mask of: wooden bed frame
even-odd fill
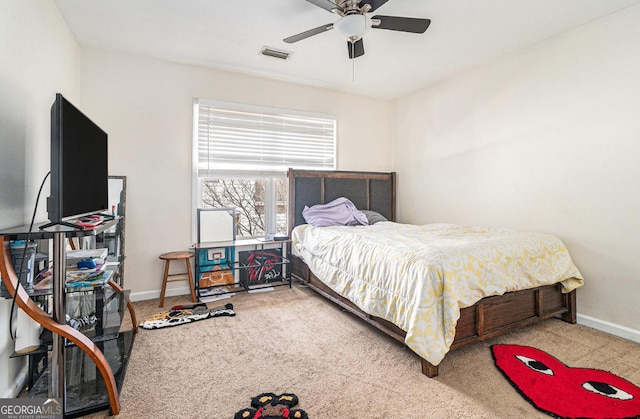
[[[552,317],[559,317],[568,323],[576,323],[576,292],[562,293],[560,284],[556,284],[484,298],[471,307],[463,308],[457,324],[455,338],[450,351],[470,344],[499,336],[515,329],[531,325]],[[377,211],[391,221],[395,221],[396,217],[395,173],[290,170],[288,174],[289,180],[289,233],[295,226],[305,223],[302,214],[303,207],[328,202],[343,195],[349,198],[358,208]],[[334,292],[314,275],[301,259],[290,253],[292,275],[307,283],[310,288],[395,339],[404,344],[406,332],[390,322],[378,317],[367,314],[350,301]],[[430,377],[438,376],[438,367],[421,358],[422,373]]]

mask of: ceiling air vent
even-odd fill
[[[261,50],[260,53],[263,55],[280,59],[285,60],[289,58],[291,54],[291,52],[276,49],[264,46]]]

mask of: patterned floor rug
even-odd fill
[[[159,313],[152,316],[139,323],[138,326],[144,329],[156,329],[181,325],[209,318],[223,316],[235,316],[233,309],[233,304],[229,303],[224,306],[220,306],[209,309],[203,302],[188,306],[175,306],[169,311]]]
[[[526,346],[504,344],[491,346],[496,366],[518,391],[539,410],[557,418],[640,418],[640,388],[632,383],[607,371],[583,368],[572,368],[564,364],[546,352]]]
[[[263,393],[251,399],[251,407],[239,411],[235,414],[234,419],[278,419],[282,418],[301,419],[308,419],[308,414],[302,409],[291,409],[299,403],[297,395],[290,393],[286,393],[279,395],[272,393]]]

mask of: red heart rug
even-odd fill
[[[552,416],[562,418],[640,418],[640,388],[632,383],[607,371],[583,368],[571,368],[547,353],[538,349],[526,346],[504,344],[491,346],[496,366],[518,391],[538,409]]]

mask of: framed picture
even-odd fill
[[[239,252],[240,272],[240,281],[244,284],[248,286],[272,282],[281,281],[283,277],[282,266],[282,250],[278,248],[276,249],[270,249],[246,251]]]

